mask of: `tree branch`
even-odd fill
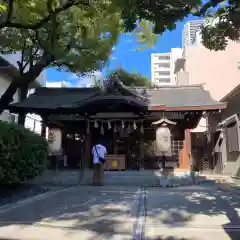
[[[52,29],[50,42],[51,44],[50,48],[51,46],[51,52],[55,57],[56,42],[57,44],[58,32],[57,33],[58,25],[57,18],[56,14],[53,14],[52,17]]]
[[[13,0],[8,0],[8,10],[7,17],[6,21],[9,22],[12,16],[13,10]]]
[[[44,53],[40,60],[32,67],[31,71],[27,71],[27,72],[15,78],[10,84],[7,89],[1,97],[0,100],[0,113],[5,109],[6,109],[10,102],[11,103],[13,101],[13,97],[19,88],[27,86],[37,78],[44,68],[54,61],[53,57],[49,54],[48,53]]]
[[[48,0],[47,5],[48,11],[50,15],[53,13],[52,4],[53,4],[53,0]]]
[[[67,10],[73,6],[80,4],[83,6],[88,6],[90,5],[89,0],[70,0],[62,6],[56,9],[50,14],[49,14],[45,17],[36,23],[32,24],[20,24],[22,23],[11,22],[11,19],[8,19],[2,23],[0,25],[0,29],[6,27],[16,28],[23,29],[30,29],[35,30],[41,28],[43,24],[47,23],[52,18],[52,14],[57,14]],[[14,0],[10,0],[8,1],[12,1]],[[48,0],[50,1],[52,0]],[[11,18],[11,16],[9,17]]]
[[[33,49],[31,46],[30,50],[29,61],[29,71],[32,71],[33,65],[33,58],[34,60],[33,53]]]
[[[223,0],[209,0],[208,2],[203,5],[200,9],[200,11],[195,15],[200,16],[201,16],[205,14],[206,13],[208,9],[213,7],[214,8],[219,4],[225,1]]]
[[[24,70],[23,64],[24,62],[24,54],[26,46],[26,41],[25,39],[23,46],[21,50],[21,61],[17,61],[17,62],[19,69],[20,73],[22,74]]]

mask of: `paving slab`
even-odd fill
[[[146,239],[157,239],[178,240],[183,239],[190,240],[210,240],[214,239],[223,240],[240,240],[240,196],[234,192],[224,192],[217,189],[217,187],[211,186],[204,187],[200,186],[196,187],[183,187],[175,189],[154,189],[149,188],[147,194],[147,215],[145,225],[145,235]]]
[[[216,185],[212,186],[193,186],[173,188],[142,188],[122,186],[105,186],[101,187],[85,186],[79,186],[36,200],[30,201],[26,204],[23,204],[0,213],[0,240],[50,240],[54,239],[63,240],[67,239],[96,240],[110,239],[117,240],[133,239],[133,236],[145,236],[145,240],[210,240],[214,239],[223,240],[240,240],[240,195],[235,191],[220,191]]]
[[[71,239],[91,240],[110,239],[132,239],[133,224],[135,215],[133,211],[136,200],[137,187],[109,187],[79,186],[63,192],[37,200],[10,210],[0,215],[0,239],[27,240],[49,240],[56,239],[60,240]]]

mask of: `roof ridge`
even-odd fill
[[[165,85],[160,86],[156,86],[152,89],[159,88],[186,88],[197,87],[201,87],[202,88],[204,84],[189,84],[187,85],[167,85],[163,86]]]
[[[147,90],[155,90],[169,88],[189,88],[196,87],[203,88],[203,85],[205,84],[190,84],[186,85],[164,85],[160,86],[148,87],[126,87],[132,90],[136,90],[134,89],[138,90],[136,89],[142,90],[146,89]]]

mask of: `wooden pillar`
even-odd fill
[[[184,132],[184,137],[185,135],[183,149],[180,154],[180,168],[183,169],[190,169],[191,167],[191,137],[190,133],[191,134],[189,129],[185,129]]]
[[[139,143],[140,150],[140,154],[139,165],[139,169],[144,169],[144,133],[143,122],[141,123],[140,132],[140,145]]]
[[[46,138],[46,130],[48,118],[47,115],[43,115],[41,116],[42,120],[41,131],[41,136],[45,138]]]
[[[117,143],[116,145],[117,140],[117,136],[116,123],[114,123],[113,134],[113,154],[117,154]]]
[[[90,164],[91,158],[91,133],[90,122],[88,121],[86,121],[86,135],[85,148],[84,161],[84,165],[83,163],[84,168],[88,168],[92,165]]]

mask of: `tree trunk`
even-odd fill
[[[23,85],[20,89],[20,101],[22,101],[26,99],[27,97],[28,89],[28,85],[24,86]],[[26,114],[26,112],[19,112],[18,120],[18,124],[19,124],[24,126],[25,122]]]
[[[0,114],[4,111],[13,100],[13,97],[19,88],[27,86],[37,78],[45,67],[47,67],[54,59],[52,55],[50,54],[44,54],[40,60],[40,61],[35,64],[29,71],[19,76],[11,82],[9,86],[3,95],[1,96],[0,101]]]

